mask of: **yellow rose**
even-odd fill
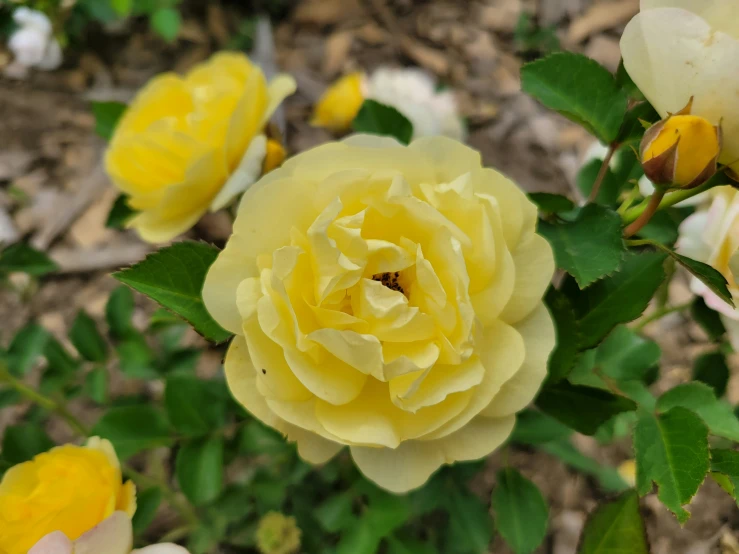
[[[357,72],[345,76],[339,79],[329,87],[316,104],[311,124],[339,132],[349,130],[364,101],[363,84],[365,77],[363,73]]]
[[[533,399],[545,375],[547,359],[555,343],[553,323],[541,299],[555,268],[549,243],[535,233],[537,209],[513,183],[492,169],[482,168],[478,152],[448,138],[432,137],[416,140],[406,147],[386,137],[360,135],[299,154],[249,188],[242,200],[230,240],[209,271],[202,294],[207,307],[219,324],[236,334],[224,362],[231,393],[255,416],[297,443],[300,455],[312,464],[325,462],[347,444],[360,471],[385,489],[402,492],[420,486],[442,464],[485,457],[509,436],[517,413]]]
[[[731,165],[734,172],[739,171],[739,47],[739,3],[735,0],[641,0],[641,12],[627,25],[621,40],[621,49],[625,68],[636,84],[663,118],[682,109],[693,97],[692,114],[704,118],[714,125],[721,124],[723,135],[723,150],[718,162]]]
[[[8,470],[0,483],[0,552],[7,554],[25,554],[39,539],[55,531],[61,531],[69,540],[75,540],[110,516],[115,511],[125,512],[130,519],[136,508],[135,487],[132,482],[122,483],[119,461],[110,442],[93,436],[85,446],[66,445],[54,448],[48,452],[37,455],[33,460],[16,465]]]
[[[281,102],[296,90],[293,78],[282,74],[267,84],[261,69],[253,65],[245,55],[233,52],[217,54],[182,77],[172,73],[157,76],[140,91],[119,122],[105,157],[106,169],[116,186],[129,196],[130,207],[141,212],[128,223],[148,242],[168,241],[193,226],[208,209],[219,210],[261,175],[268,142],[263,133],[266,124]]]

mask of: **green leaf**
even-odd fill
[[[711,471],[723,475],[728,479],[730,487],[727,492],[733,496],[739,506],[739,452],[727,449],[711,449]]]
[[[24,399],[19,392],[14,389],[7,388],[9,389],[0,389],[0,409],[11,406],[21,403]]]
[[[568,198],[564,196],[548,193],[540,192],[538,193],[529,193],[530,200],[538,207],[541,212],[555,213],[562,212],[567,212],[576,208],[575,204]]]
[[[386,539],[388,548],[387,549],[387,554],[438,554],[438,551],[433,544],[412,538],[391,536]]]
[[[532,552],[542,543],[546,534],[548,518],[548,506],[537,486],[513,468],[506,468],[497,473],[497,484],[492,495],[492,506],[496,515],[496,527],[506,542],[516,554],[528,554]]]
[[[173,8],[161,8],[154,12],[150,17],[150,22],[151,28],[165,40],[168,42],[174,42],[178,35],[181,24],[181,17],[178,11]]]
[[[275,455],[286,451],[288,445],[281,434],[257,420],[253,420],[243,427],[239,434],[239,452],[244,454],[259,455]]]
[[[185,443],[178,452],[175,465],[175,473],[180,487],[187,498],[195,505],[201,505],[215,500],[220,493],[223,485],[223,475],[224,469],[223,456],[224,445],[222,436],[214,436],[204,439],[198,439]]]
[[[682,506],[688,504],[705,478],[709,468],[708,429],[701,419],[687,408],[676,407],[658,416],[645,411],[640,414],[634,432],[634,446],[637,470],[637,488],[639,495],[643,496],[651,491],[653,481],[658,487],[658,496],[662,503],[676,515],[679,522],[684,524],[691,516]]]
[[[554,418],[542,412],[534,410],[528,409],[521,412],[517,415],[516,423],[513,431],[509,439],[512,443],[519,443],[533,445],[538,445],[560,440],[565,439],[573,433],[571,429]]]
[[[156,369],[156,364],[155,355],[143,336],[144,335],[132,335],[118,344],[115,348],[119,359],[121,372],[130,378],[137,379],[154,379],[158,377],[158,373]]]
[[[642,314],[665,277],[663,263],[666,255],[655,252],[637,253],[627,252],[620,269],[612,275],[595,283],[581,292],[569,291],[578,317],[581,341],[580,348],[587,349],[597,345],[616,325],[634,320]]]
[[[108,375],[105,367],[98,367],[89,372],[85,378],[85,390],[87,395],[94,401],[99,404],[105,404],[108,400]]]
[[[149,526],[153,521],[162,499],[162,490],[158,487],[151,487],[137,493],[136,504],[136,511],[132,519],[133,531],[136,536],[141,535]]]
[[[739,441],[739,420],[729,404],[717,399],[713,389],[704,383],[692,382],[679,385],[669,390],[660,397],[657,402],[657,410],[664,412],[679,406],[693,411],[702,419],[709,428],[712,434],[726,438],[736,442]]]
[[[313,514],[316,519],[323,529],[330,533],[336,533],[351,526],[356,520],[353,511],[354,496],[349,490],[338,494],[334,494],[317,506]]]
[[[128,204],[128,196],[124,194],[120,194],[114,202],[108,215],[105,225],[106,228],[119,229],[124,229],[126,224],[138,211],[131,208]]]
[[[605,144],[613,142],[616,138],[627,109],[628,99],[626,94],[608,70],[593,60],[582,55],[569,52],[560,52],[525,65],[521,68],[522,89],[545,105],[586,128]]]
[[[630,145],[638,149],[646,130],[643,124],[644,121],[651,123],[655,123],[660,120],[660,116],[652,106],[647,102],[642,102],[631,109],[626,113],[624,121],[619,133],[617,140],[621,145]]]
[[[638,237],[655,241],[669,246],[673,246],[679,237],[679,229],[680,219],[676,217],[668,210],[663,210],[656,213],[652,218],[637,234]]]
[[[108,347],[105,340],[98,330],[95,321],[81,309],[77,315],[69,332],[69,338],[74,346],[83,358],[93,362],[102,363],[106,361],[108,356]]]
[[[409,120],[395,108],[380,103],[374,100],[369,99],[365,100],[353,122],[353,130],[357,132],[395,137],[400,143],[408,144],[412,138],[413,130],[413,126]]]
[[[571,371],[578,357],[578,346],[580,339],[577,317],[571,302],[569,298],[553,287],[549,287],[545,297],[545,302],[554,321],[556,332],[556,345],[548,361],[548,382],[555,383],[567,377]]]
[[[144,404],[115,407],[106,412],[96,424],[93,429],[93,434],[110,440],[122,461],[140,451],[148,449],[171,444],[170,427],[164,414],[160,409],[152,405]]]
[[[53,261],[44,253],[35,249],[29,245],[24,243],[16,243],[6,248],[0,252],[0,273],[20,272],[38,277],[58,270],[57,264]]]
[[[226,340],[232,335],[217,324],[206,310],[201,295],[202,288],[208,269],[215,260],[219,252],[215,247],[202,243],[186,241],[176,243],[147,256],[142,262],[113,274],[117,280],[148,296],[186,320],[202,335],[207,339],[218,343]]]
[[[341,538],[336,547],[335,554],[376,554],[381,538],[376,535],[369,522],[363,518],[359,518],[355,524],[348,528],[346,532],[342,534]]]
[[[719,398],[725,394],[730,376],[730,371],[725,357],[723,353],[718,351],[703,354],[696,359],[693,368],[693,379],[709,386],[713,389],[715,396]]]
[[[634,491],[628,491],[615,500],[601,505],[591,514],[587,522],[581,538],[578,554],[649,554],[649,547],[645,527],[639,509],[638,494]]]
[[[8,349],[7,356],[7,360],[8,368],[12,374],[18,377],[24,376],[31,370],[38,359],[43,353],[50,338],[49,334],[44,328],[33,322],[30,322],[20,329],[13,339]]]
[[[114,339],[122,339],[136,332],[132,323],[132,318],[134,310],[134,299],[130,288],[123,286],[119,286],[111,292],[105,310],[106,319],[111,335]]]
[[[453,553],[478,553],[487,552],[495,531],[495,526],[487,504],[474,495],[464,490],[455,488],[448,493],[448,497],[444,500],[444,504],[450,515],[446,552]]]
[[[204,381],[193,376],[180,374],[167,377],[164,399],[169,419],[174,427],[181,433],[188,436],[197,436],[204,435],[218,428],[224,424],[227,398],[224,385],[213,381]]]
[[[614,211],[595,204],[589,204],[582,209],[574,221],[555,224],[543,220],[539,223],[538,232],[547,239],[553,249],[557,267],[564,269],[574,277],[581,289],[586,287],[595,281],[614,272],[618,267],[626,250],[622,236],[620,216]]]
[[[55,446],[41,425],[33,423],[23,423],[17,425],[9,426],[5,429],[2,441],[2,454],[4,459],[14,465],[30,460],[36,455],[46,451]]]
[[[111,5],[116,12],[120,17],[126,17],[130,14],[133,7],[133,0],[111,0]]]
[[[582,453],[567,439],[560,440],[546,443],[538,446],[540,450],[558,458],[564,463],[574,469],[582,473],[593,476],[600,484],[604,490],[608,491],[619,492],[629,488],[615,468],[600,463],[594,459],[587,456]]]
[[[636,403],[627,398],[615,395],[607,391],[598,388],[574,385],[564,381],[559,383],[545,387],[540,393],[535,404],[544,412],[560,421],[578,432],[588,435],[593,435],[599,427],[614,416],[622,412],[631,411],[637,408]]]
[[[128,107],[124,104],[119,102],[92,102],[92,111],[95,118],[95,132],[101,137],[106,140],[110,140],[120,119]]]
[[[725,334],[726,330],[720,317],[717,312],[707,307],[702,297],[696,297],[691,307],[691,314],[693,318],[707,334],[710,339],[715,342],[719,341]]]
[[[728,289],[728,283],[721,273],[712,267],[706,264],[681,255],[673,251],[660,243],[649,241],[650,244],[668,254],[685,268],[695,277],[701,281],[723,300],[733,307],[734,305],[731,294]]]
[[[48,369],[60,374],[67,375],[74,374],[81,366],[81,362],[72,356],[62,344],[54,338],[49,336],[44,349],[44,355],[47,361]]]
[[[638,101],[645,101],[646,99],[635,83],[634,83],[624,66],[623,61],[620,61],[616,74],[616,81],[626,92],[631,99]]]

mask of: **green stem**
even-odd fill
[[[628,194],[621,205],[617,210],[617,213],[623,217],[624,213],[629,209],[635,200],[638,195],[639,197],[640,191],[637,183]]]
[[[69,426],[76,433],[86,437],[90,434],[86,426],[69,411],[64,404],[55,401],[41,394],[12,375],[5,364],[0,363],[0,382],[4,382],[14,389],[27,399],[35,403],[41,407],[60,416]]]
[[[686,190],[681,190],[665,195],[659,204],[658,209],[664,209],[672,206],[687,199],[697,195],[715,186],[714,182],[710,181],[701,186]],[[650,199],[647,199],[638,205],[625,211],[622,218],[624,223],[628,224],[635,221],[648,207]]]
[[[627,238],[637,233],[648,223],[659,208],[665,194],[665,190],[657,189],[648,200],[646,207],[635,220],[624,228],[624,236]]]
[[[683,311],[690,308],[693,301],[670,307],[665,306],[665,307],[658,309],[653,312],[639,321],[633,328],[634,331],[639,332],[643,330],[647,325],[672,313]]]
[[[607,153],[602,163],[588,198],[588,203],[593,203],[597,198],[600,189],[614,154],[619,145],[615,144],[610,144]]]

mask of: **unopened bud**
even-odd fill
[[[714,125],[702,117],[690,115],[690,104],[686,109],[655,124],[647,130],[641,143],[640,154],[643,168],[646,175],[652,182],[665,188],[681,188],[686,189],[696,187],[704,183],[716,173],[718,159],[721,149],[721,134],[720,127]]]
[[[328,128],[333,131],[346,131],[350,129],[353,121],[360,109],[364,101],[363,86],[364,74],[357,72],[342,77],[330,86],[316,104],[311,124],[316,126]]]
[[[300,547],[301,530],[297,527],[295,518],[286,516],[276,511],[268,512],[259,522],[256,533],[257,547],[262,554],[292,554],[298,551]]]

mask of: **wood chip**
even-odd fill
[[[304,24],[312,24],[322,26],[336,24],[361,14],[363,10],[358,0],[305,0],[298,4],[292,16],[296,22]]]
[[[619,39],[603,35],[597,35],[590,40],[584,52],[585,55],[599,62],[611,71],[615,73],[619,65],[621,58]]]
[[[59,265],[59,273],[74,273],[117,269],[137,262],[143,259],[151,250],[151,246],[138,242],[131,242],[127,244],[112,244],[103,247],[88,249],[72,248],[61,246],[56,248],[50,252],[50,257]]]
[[[353,33],[350,31],[340,31],[332,34],[328,39],[325,44],[324,56],[322,70],[323,75],[327,78],[331,78],[343,70],[353,43]]]
[[[626,22],[639,12],[639,0],[617,0],[617,1],[598,3],[593,5],[580,17],[573,21],[569,28],[566,41],[570,44],[577,44],[594,34],[617,26]]]
[[[488,29],[500,32],[513,32],[520,17],[522,10],[521,0],[502,0],[491,5],[485,6],[480,9],[479,16],[479,20],[482,26]]]
[[[215,1],[211,0],[207,6],[207,28],[210,35],[214,37],[217,43],[220,47],[224,47],[230,40],[230,35],[227,22],[227,18],[219,0]]]
[[[441,76],[446,75],[449,71],[449,59],[443,52],[426,46],[417,41],[406,36],[400,38],[399,44],[404,53],[418,64]]]

